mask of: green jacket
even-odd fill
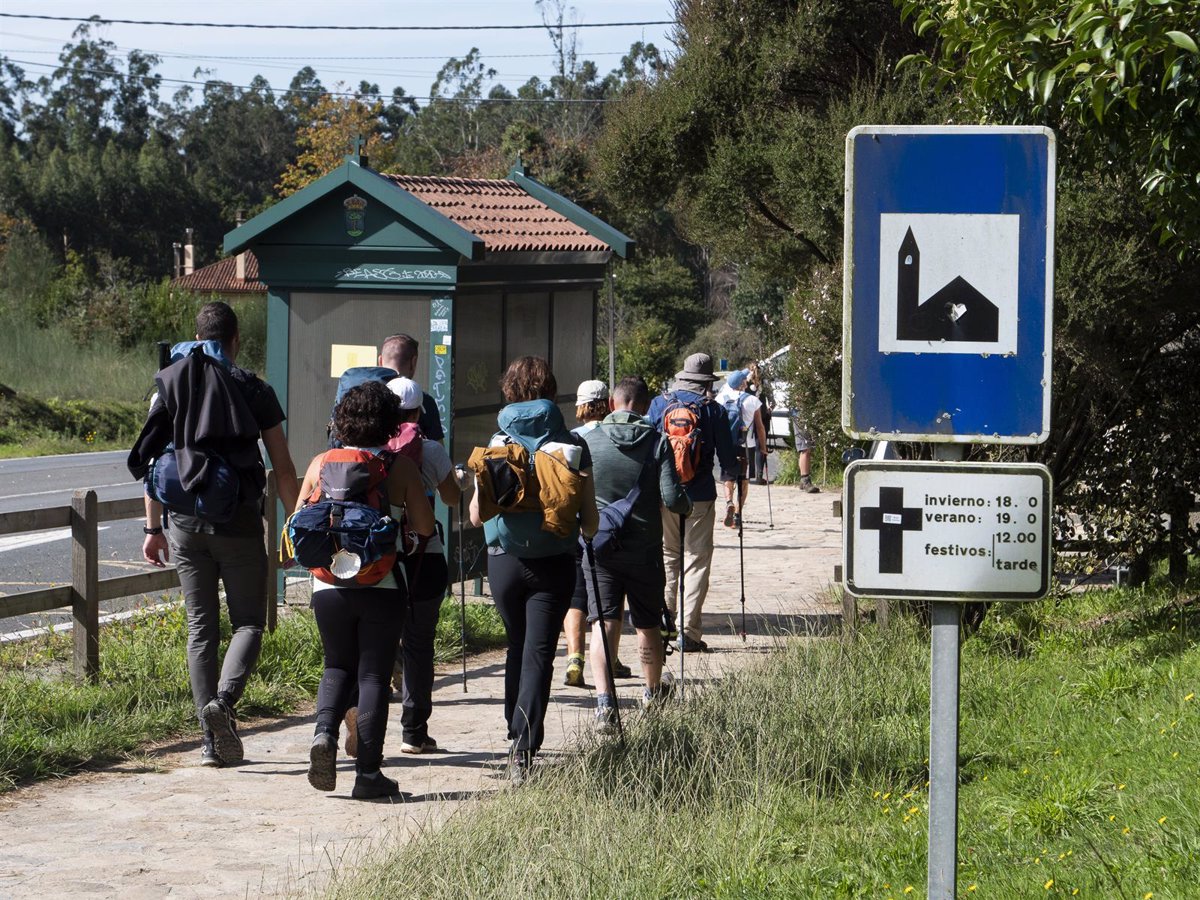
[[[692,503],[678,478],[668,440],[654,429],[650,421],[629,411],[618,411],[611,414],[585,436],[591,455],[597,507],[601,509],[625,497],[636,480],[640,479],[641,493],[628,519],[622,541],[621,555],[632,554],[647,558],[662,553],[662,536],[661,506],[676,514],[691,514]],[[655,460],[651,466],[644,465],[652,452]]]

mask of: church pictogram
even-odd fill
[[[957,276],[923,303],[919,303],[920,249],[910,227],[899,247],[897,262],[897,340],[995,342],[999,340],[999,308],[961,276]]]

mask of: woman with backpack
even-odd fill
[[[310,750],[309,783],[318,790],[331,791],[336,787],[337,734],[356,687],[358,696],[356,780],[351,794],[356,800],[399,795],[398,783],[380,772],[388,717],[389,683],[408,604],[407,589],[394,575],[395,554],[407,532],[425,538],[435,531],[433,511],[424,494],[420,471],[410,458],[380,454],[401,423],[400,399],[380,382],[366,382],[348,391],[333,412],[333,428],[343,447],[314,456],[304,476],[296,511],[326,501],[353,501],[403,523],[387,553],[369,565],[359,565],[363,559],[338,550],[328,568],[314,568],[312,604],[324,651],[324,670],[318,691],[315,735]],[[341,515],[343,526],[351,519],[349,509]]]
[[[563,619],[570,606],[576,578],[575,551],[581,532],[590,539],[599,523],[587,444],[569,433],[555,401],[558,385],[546,359],[528,356],[512,361],[500,381],[506,405],[497,416],[499,429],[487,448],[477,448],[470,461],[478,482],[470,504],[471,522],[484,527],[488,548],[488,576],[495,604],[505,626],[508,643],[505,673],[505,716],[511,741],[510,774],[515,785],[523,782],[543,741],[545,716],[550,694],[554,660]],[[531,468],[537,475],[515,491],[512,478],[524,476]],[[536,496],[524,490],[537,484]]]

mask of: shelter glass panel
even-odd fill
[[[553,350],[552,365],[559,387],[559,396],[573,396],[581,382],[592,378],[595,370],[594,327],[593,313],[594,291],[573,291],[569,292],[555,292],[553,296]]]
[[[511,293],[506,296],[506,332],[505,365],[518,357],[526,355],[548,357],[550,350],[550,294],[543,293]]]
[[[497,432],[497,413],[500,407],[498,405],[495,411],[455,417],[453,427],[451,457],[455,461],[465,463],[474,447],[486,447],[491,438]]]
[[[327,447],[326,431],[342,363],[376,366],[379,347],[385,337],[402,331],[421,339],[422,362],[427,361],[428,348],[423,339],[429,332],[429,295],[417,293],[297,293],[290,295],[290,321],[288,337],[288,439],[293,458],[302,470],[309,459]],[[427,371],[419,364],[418,379],[425,380]]]
[[[454,406],[456,411],[494,405],[498,408],[501,401],[499,382],[505,363],[502,344],[503,312],[501,297],[497,294],[474,295],[460,294],[455,297],[456,330],[454,337]]]

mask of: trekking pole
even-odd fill
[[[769,524],[769,528],[773,529],[774,525],[773,520],[773,513],[770,488],[771,481],[769,469],[769,456],[764,447],[764,479],[766,483],[766,491],[768,502]]]
[[[684,659],[686,655],[685,650],[686,637],[685,630],[685,540],[686,518],[682,513],[679,517],[680,523],[679,587],[679,596],[678,609],[679,619],[677,626],[680,654],[680,700],[684,699],[685,669]]]
[[[741,628],[740,635],[744,643],[747,637],[746,626],[746,609],[744,561],[744,502],[748,488],[748,481],[746,492],[741,491],[743,483],[740,479],[738,484],[739,498],[739,512],[737,520],[738,528],[739,558],[740,582]],[[746,474],[749,475],[750,461],[748,449],[748,431],[744,437],[743,456],[747,466]]]
[[[593,598],[597,621],[600,625],[601,639],[606,670],[609,679],[617,731],[620,742],[624,745],[624,736],[609,642],[602,615],[598,582],[598,578],[592,541],[585,539],[584,543],[588,564],[591,571],[592,593],[593,597],[588,601],[591,608]],[[620,618],[616,621],[617,628],[621,627]]]
[[[460,596],[460,638],[462,662],[462,672],[463,692],[467,693],[467,672],[465,594],[465,552],[463,540],[464,523],[464,495],[460,492],[458,516],[458,553]]]

